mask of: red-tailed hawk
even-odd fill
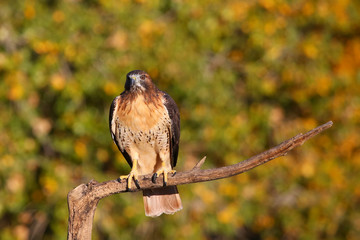
[[[173,168],[176,165],[178,154],[180,134],[180,120],[179,111],[175,102],[170,96],[156,87],[147,73],[140,70],[134,70],[127,74],[124,91],[114,99],[111,105],[109,117],[109,122],[110,130],[113,140],[131,167],[131,172],[125,176],[120,176],[120,179],[127,179],[128,189],[130,189],[132,178],[138,186],[137,180],[139,175],[153,174],[153,180],[162,173],[164,180],[164,187],[156,189],[146,190],[143,191],[143,197],[146,216],[156,217],[163,213],[172,214],[182,209],[182,203],[176,186],[170,186],[166,187],[167,177],[169,173],[175,174]]]

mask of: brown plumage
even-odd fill
[[[167,177],[168,173],[174,173],[173,167],[175,167],[177,160],[179,146],[180,132],[180,118],[178,109],[173,99],[167,94],[159,90],[153,83],[149,75],[145,71],[136,70],[127,74],[125,86],[125,91],[123,92],[113,100],[110,110],[109,121],[110,132],[114,141],[132,169],[129,175],[120,177],[120,179],[127,179],[129,189],[131,186],[132,177],[137,183],[137,176],[147,174],[154,174],[154,178],[163,173],[164,185],[166,185]],[[181,200],[176,187],[170,186],[157,189],[147,190],[143,191],[145,215],[155,217],[163,213],[172,214],[182,209]]]

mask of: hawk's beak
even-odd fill
[[[132,85],[139,87],[141,87],[141,84],[139,78],[134,77],[136,76],[131,76],[132,81]]]
[[[140,79],[135,76],[128,76],[125,84],[125,89],[126,89],[130,90],[132,87],[141,87],[139,88],[143,87],[141,85]]]
[[[130,87],[134,85],[134,79],[130,78],[129,81],[129,85]]]

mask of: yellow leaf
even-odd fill
[[[103,162],[107,162],[109,158],[109,154],[108,153],[105,149],[99,148],[96,153],[96,155],[99,160],[99,161]]]
[[[114,95],[119,93],[120,91],[120,87],[118,85],[111,81],[106,81],[103,87],[104,92],[108,95],[110,96],[114,96]]]
[[[66,83],[65,79],[62,75],[58,74],[53,74],[55,75],[52,75],[51,79],[51,83],[52,87],[56,90],[60,90],[64,89]]]
[[[292,7],[291,7],[286,3],[280,3],[282,4],[278,4],[278,8],[280,13],[286,16],[289,16],[293,14],[293,12],[294,12]]]
[[[59,49],[57,43],[52,42],[48,40],[43,40],[45,41],[38,41],[34,42],[33,47],[34,50],[39,54],[53,53],[57,53]]]
[[[14,83],[16,84],[12,85],[8,93],[8,98],[11,100],[18,100],[22,98],[24,94],[24,90],[22,84],[18,83]]]
[[[245,1],[232,1],[234,2],[230,2],[226,8],[227,11],[224,11],[224,15],[230,20],[241,20],[245,18],[247,16],[250,6],[249,2]]]
[[[314,164],[312,160],[305,160],[301,166],[301,172],[304,177],[308,177],[308,178],[313,176],[315,172],[315,168]]]
[[[219,187],[219,191],[222,195],[229,196],[237,196],[239,195],[238,190],[238,185],[232,183],[228,181],[229,182],[220,185]]]
[[[62,11],[58,10],[54,12],[52,16],[53,20],[57,23],[60,23],[64,21],[65,17],[65,15]]]
[[[334,19],[336,19],[338,23],[343,25],[348,23],[349,21],[348,9],[349,5],[349,0],[338,0],[333,3],[335,4],[330,4],[331,12],[335,14],[336,18]]]
[[[194,191],[202,200],[202,201],[208,205],[209,205],[213,204],[216,198],[216,196],[214,192],[210,190],[203,186],[197,185],[195,185]]]
[[[233,222],[235,217],[236,211],[236,207],[232,206],[233,205],[229,205],[217,214],[217,217],[220,223],[227,224]]]
[[[259,1],[260,5],[269,10],[273,9],[275,5],[275,1],[273,0],[261,0]]]
[[[57,191],[58,187],[58,183],[57,182],[54,178],[47,176],[45,177],[43,177],[42,180],[43,188],[44,186],[45,195],[50,195]]]
[[[316,127],[317,123],[317,121],[313,118],[309,117],[311,118],[306,118],[302,119],[302,124],[304,127],[304,128],[308,129],[312,129]]]
[[[85,142],[81,140],[77,140],[75,143],[75,147],[74,145],[76,155],[80,157],[80,158],[84,158],[87,154],[87,147]]]
[[[68,60],[73,60],[75,57],[77,53],[75,47],[70,44],[66,46],[64,52],[65,55]]]
[[[24,13],[25,18],[31,20],[29,19],[33,19],[35,17],[36,13],[34,6],[29,4],[26,4],[25,8]]]
[[[11,155],[8,154],[3,156],[2,157],[0,160],[1,166],[6,167],[12,167],[14,165],[15,161],[14,157]]]
[[[302,11],[305,16],[308,16],[313,14],[315,9],[314,8],[314,3],[311,1],[306,1],[303,6]]]
[[[329,76],[321,76],[320,78],[316,79],[316,89],[317,93],[321,96],[325,96],[329,91],[331,87],[333,81],[331,80]]]
[[[315,45],[311,43],[308,43],[304,45],[303,49],[306,56],[310,58],[316,58],[318,54],[318,50],[316,46]]]
[[[337,64],[335,69],[338,75],[343,75],[350,78],[351,77],[357,74],[358,70],[360,67],[360,38],[354,38],[354,39],[347,41],[345,45],[345,49],[343,54],[340,58]]]
[[[274,34],[277,29],[276,23],[274,22],[273,22],[270,21],[266,22],[264,26],[264,30],[266,34],[266,35],[270,36],[270,35]]]
[[[154,40],[154,37],[163,33],[165,27],[164,23],[160,22],[156,22],[149,20],[144,20],[140,25],[137,31],[141,39],[143,45],[147,47],[151,46]]]

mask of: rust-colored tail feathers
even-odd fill
[[[180,197],[176,186],[171,186],[162,188],[143,190],[143,196],[145,212],[146,216],[155,217],[159,216],[163,213],[168,214],[173,214],[178,211],[182,209],[182,205]]]

